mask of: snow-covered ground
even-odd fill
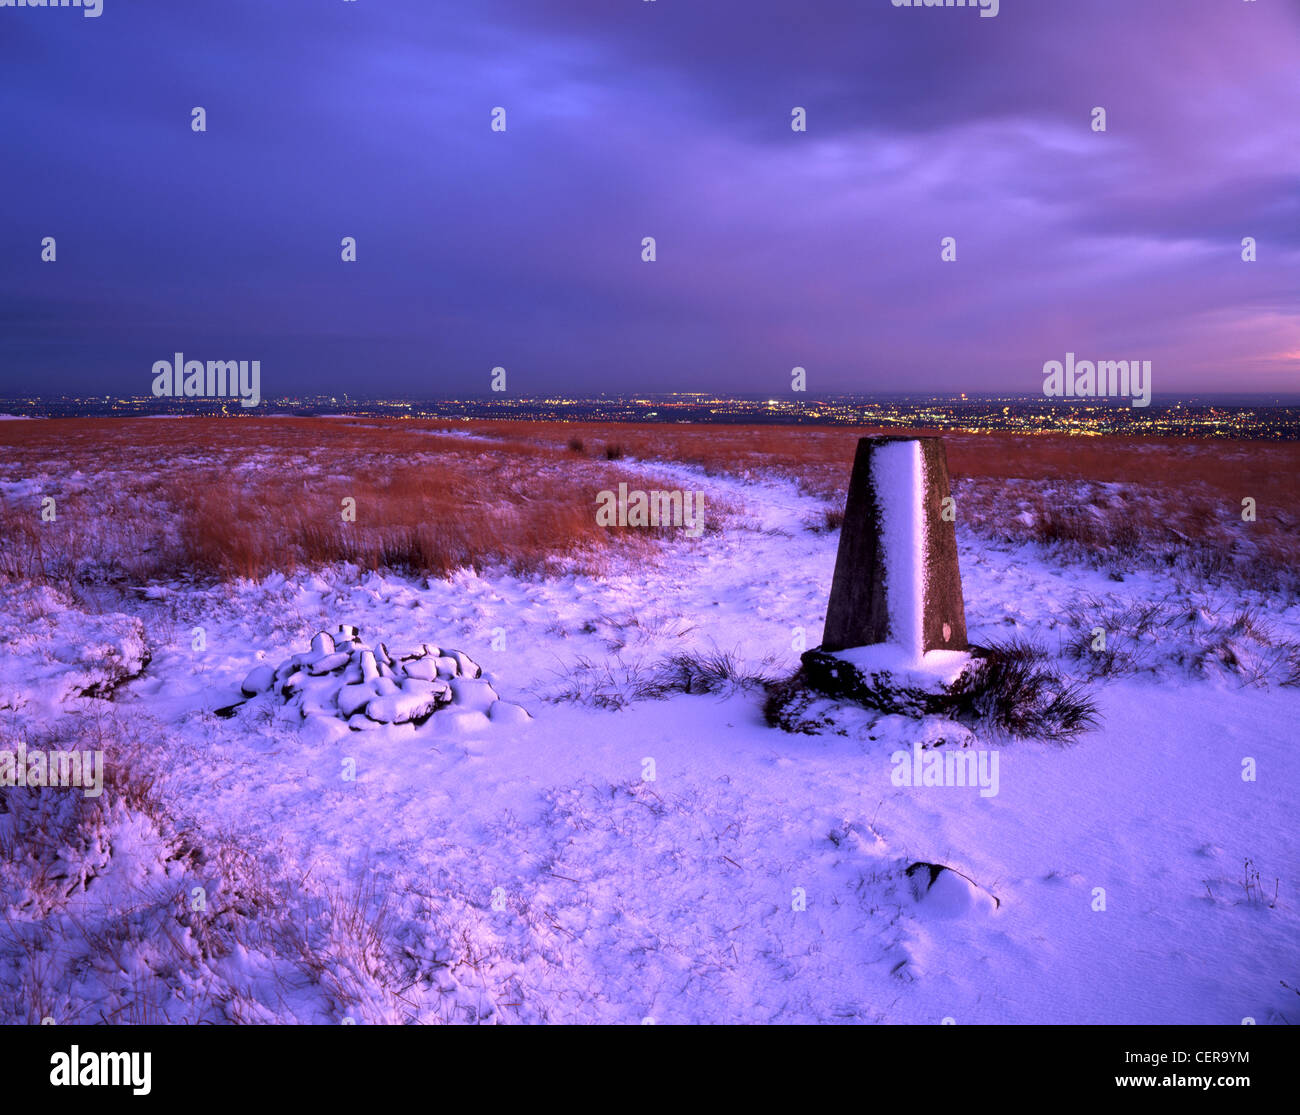
[[[1071,747],[979,737],[950,721],[846,716],[840,733],[792,736],[764,723],[760,689],[637,700],[635,679],[675,652],[729,651],[756,673],[787,675],[821,636],[838,535],[806,529],[823,506],[783,480],[708,476],[696,468],[653,462],[645,470],[738,509],[722,531],[666,544],[657,562],[549,579],[466,573],[433,582],[336,570],[210,587],[153,586],[99,616],[13,591],[3,600],[10,637],[0,707],[101,724],[106,704],[134,762],[151,773],[166,823],[117,804],[91,877],[48,910],[34,894],[1,889],[0,1010],[7,1018],[402,1022],[406,1021],[1044,1023],[1263,1023],[1300,1019],[1300,846],[1294,821],[1300,689],[1192,666],[1157,631],[1144,671],[1092,682],[1103,724]],[[467,724],[447,718],[358,732],[258,697],[224,718],[253,666],[278,664],[344,623],[396,653],[425,644],[456,647],[481,664],[500,698],[526,706],[532,722]],[[1056,654],[1080,636],[1080,608],[1161,600],[1217,623],[1204,597],[1160,574],[1060,566],[1038,548],[994,544],[963,531],[958,536],[971,641],[1035,637]],[[892,755],[940,739],[998,752],[997,793],[975,787],[894,785]],[[136,636],[122,610],[142,619],[152,659],[111,701],[74,695],[90,668],[78,638],[97,639],[97,662]],[[1279,637],[1300,638],[1300,605],[1218,590],[1218,611],[1256,606]],[[904,872],[917,860],[952,867],[927,893]],[[224,851],[168,858],[178,845]],[[203,918],[221,919],[222,937],[207,938]],[[62,712],[39,703],[58,691]]]

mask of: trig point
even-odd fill
[[[945,448],[941,438],[883,436],[860,438],[851,477],[821,651],[830,652],[883,643],[893,644],[910,657],[919,660],[927,651],[966,651],[968,643]]]

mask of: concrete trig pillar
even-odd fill
[[[950,491],[944,442],[938,437],[879,436],[859,439],[849,489],[821,650],[831,652],[885,642],[895,644],[917,659],[930,650],[966,651],[968,644],[953,516],[942,515]]]

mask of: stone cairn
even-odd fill
[[[490,722],[523,723],[532,718],[521,706],[500,699],[477,663],[461,651],[424,644],[410,653],[393,656],[382,641],[373,646],[362,641],[358,627],[340,624],[336,636],[321,631],[312,639],[309,651],[294,655],[275,668],[260,664],[247,675],[240,690],[250,700],[269,693],[298,708],[303,717],[322,716],[341,718],[354,730],[374,729],[389,724],[422,724],[442,709],[478,715]],[[231,716],[242,702],[217,712]]]

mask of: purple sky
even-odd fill
[[[166,0],[106,0],[98,20],[73,9],[0,9],[0,390],[149,392],[152,363],[182,350],[191,359],[261,359],[264,395],[328,392],[419,396],[485,394],[493,365],[506,366],[511,393],[700,390],[789,393],[792,366],[807,368],[809,391],[1039,391],[1044,361],[1063,357],[1152,359],[1155,392],[1300,390],[1300,0],[1003,0],[994,19],[966,9],[896,9],[886,0]],[[358,238],[358,263],[340,262],[340,238]],[[1258,263],[1241,262],[1241,237],[1258,238]],[[941,237],[957,238],[957,263],[940,262]],[[641,262],[641,237],[657,237],[658,262]],[[43,236],[57,237],[58,262],[40,262]],[[193,106],[208,109],[208,133],[190,131]],[[507,132],[489,130],[492,107],[507,108]],[[790,130],[792,107],[807,108],[808,132]],[[1091,109],[1107,108],[1108,132],[1091,131]]]

